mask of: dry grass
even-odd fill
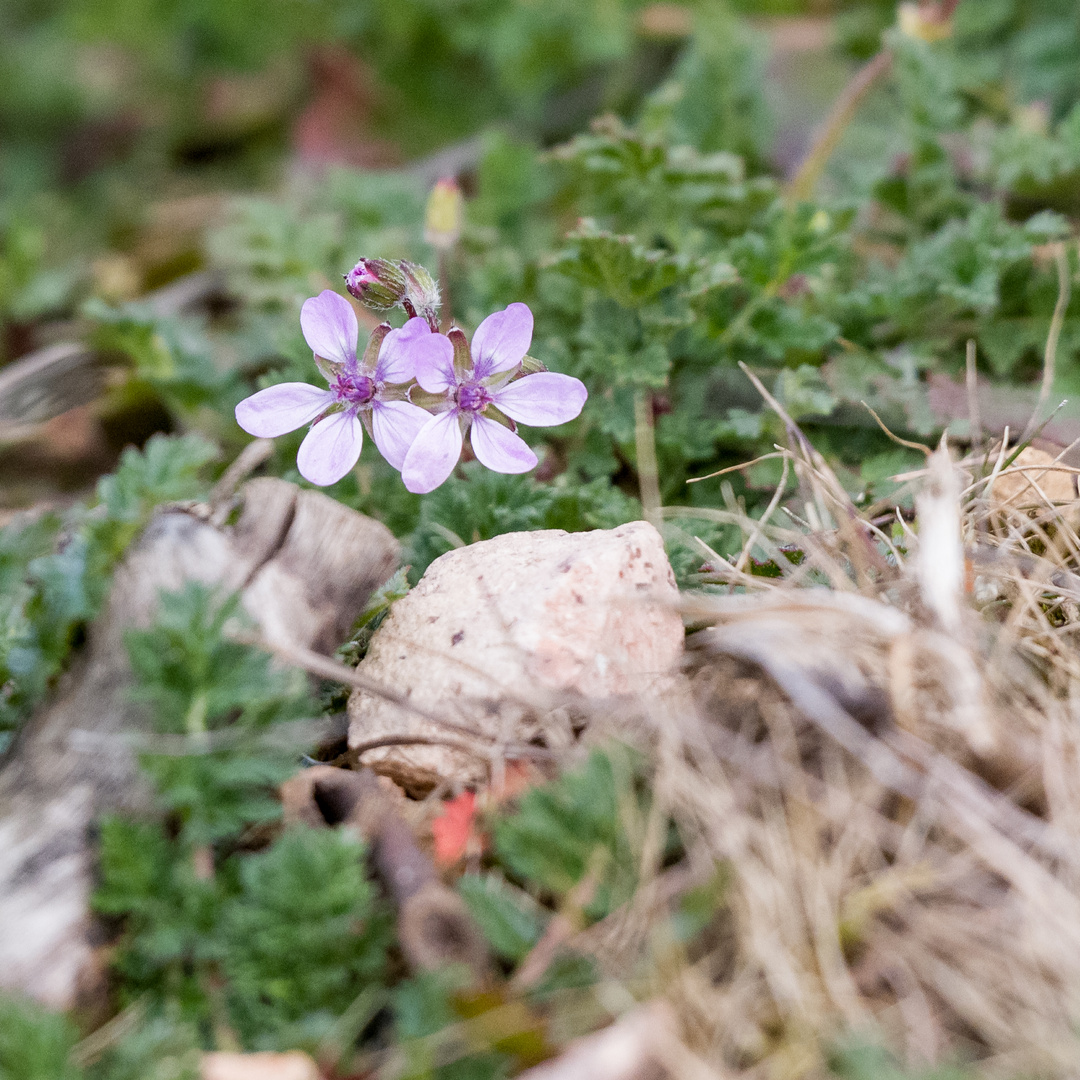
[[[888,506],[860,512],[796,426],[787,419],[792,448],[779,450],[800,486],[784,525],[778,497],[762,521],[741,520],[747,545],[737,560],[708,554],[713,578],[731,590],[686,597],[686,617],[698,630],[690,639],[687,694],[650,717],[657,803],[676,819],[689,848],[689,866],[704,874],[719,861],[731,868],[731,915],[709,949],[659,962],[655,912],[674,888],[643,853],[647,882],[635,902],[587,933],[610,975],[631,980],[651,947],[650,986],[677,1006],[687,1047],[705,1072],[781,1078],[822,1075],[830,1040],[856,1035],[888,1046],[910,1069],[969,1060],[986,1076],[1073,1076],[1080,1070],[1080,665],[1080,542],[1070,512],[1045,496],[1051,479],[1074,471],[1035,454],[1008,465],[1005,451],[955,464],[943,447],[906,483],[916,494],[917,522],[895,531],[872,524]],[[784,575],[772,579],[746,574],[750,554],[773,559]],[[793,545],[807,556],[798,566],[784,555]],[[740,520],[736,511],[715,512],[721,520]]]

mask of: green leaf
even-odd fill
[[[632,767],[627,751],[616,748],[609,753],[594,751],[582,768],[568,772],[552,783],[531,789],[523,795],[516,813],[495,820],[493,832],[497,857],[511,873],[534,889],[564,896],[589,874],[596,887],[585,909],[592,918],[600,918],[631,896],[636,879],[635,847],[641,837],[628,833],[627,828],[644,821],[644,798],[634,787]]]
[[[457,882],[457,888],[468,906],[470,913],[481,929],[494,951],[502,958],[516,963],[524,958],[541,937],[546,920],[546,912],[527,893],[515,888],[497,874],[466,874]]]
[[[217,934],[221,967],[227,980],[230,1011],[241,1033],[253,1045],[287,1047],[298,1023],[313,1013],[325,1016],[328,1024],[347,1007],[365,986],[384,978],[389,940],[388,916],[365,873],[365,847],[347,832],[294,828],[284,833],[268,851],[242,858],[239,869],[240,891],[224,908]]]
[[[225,628],[239,621],[239,597],[219,598],[211,588],[194,581],[175,593],[162,593],[154,625],[145,630],[130,630],[124,635],[134,678],[133,696],[150,707],[153,726],[162,733],[188,736],[192,744],[187,754],[143,754],[140,763],[156,784],[160,805],[179,816],[185,841],[195,845],[211,843],[235,833],[245,826],[277,817],[281,811],[273,790],[292,772],[294,756],[286,747],[259,746],[256,736],[269,725],[308,716],[315,711],[302,673],[274,666],[268,653],[230,639]],[[210,733],[227,727],[233,736],[228,745],[219,749],[201,745]]]
[[[96,506],[74,508],[63,522],[49,514],[31,526],[12,525],[0,531],[0,575],[12,588],[0,591],[0,729],[17,727],[44,697],[51,682],[63,666],[80,625],[94,617],[105,599],[113,569],[160,502],[193,498],[206,490],[200,473],[216,455],[216,447],[200,436],[172,437],[155,434],[142,450],[125,449],[116,472],[98,481]]]
[[[627,308],[631,308],[654,299],[661,292],[672,287],[686,276],[687,268],[683,262],[661,251],[648,251],[631,236],[619,236],[599,228],[594,221],[584,220],[577,230],[568,235],[569,244],[554,265],[558,269]]]

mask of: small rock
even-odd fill
[[[408,696],[418,707],[492,736],[523,741],[543,735],[546,722],[565,728],[568,701],[647,695],[661,689],[681,656],[683,624],[675,608],[678,593],[659,533],[647,522],[635,522],[610,530],[571,534],[558,530],[507,534],[447,553],[431,564],[418,586],[396,604],[374,636],[359,671],[374,682]],[[473,783],[487,776],[484,757],[444,746],[404,745],[374,748],[363,755],[363,761],[415,792],[429,790],[442,779]],[[447,728],[415,712],[363,691],[354,691],[349,706],[351,748],[388,736],[454,737]]]
[[[201,1080],[320,1080],[321,1075],[314,1061],[304,1053],[298,1052],[276,1053],[255,1053],[210,1052],[203,1054],[201,1062]]]

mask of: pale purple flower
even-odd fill
[[[296,382],[274,385],[247,398],[236,407],[236,420],[247,433],[267,439],[283,435],[315,420],[297,455],[298,471],[310,482],[323,487],[337,482],[355,466],[361,451],[365,425],[382,455],[395,469],[401,469],[411,442],[430,417],[427,412],[406,400],[401,385],[413,380],[417,356],[422,356],[434,335],[423,318],[410,319],[401,329],[391,330],[384,326],[373,332],[371,344],[362,359],[357,359],[358,321],[349,301],[328,289],[304,302],[301,312],[302,332],[331,388],[327,390]]]
[[[483,465],[500,473],[523,473],[537,466],[537,457],[528,445],[511,429],[485,413],[493,407],[512,420],[532,426],[560,425],[579,415],[588,394],[581,380],[557,373],[539,372],[513,380],[531,344],[534,316],[524,303],[515,303],[485,319],[475,331],[469,359],[460,356],[455,366],[455,350],[450,340],[438,334],[424,351],[416,354],[416,379],[425,392],[444,395],[445,408],[431,417],[416,436],[402,466],[402,479],[409,491],[423,493],[436,489],[448,478],[460,456],[464,434],[469,431],[473,452]]]

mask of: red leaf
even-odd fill
[[[463,856],[470,841],[475,835],[474,827],[476,811],[476,795],[471,792],[465,792],[456,798],[446,801],[439,816],[433,820],[432,824],[436,861],[443,866],[450,866]]]

